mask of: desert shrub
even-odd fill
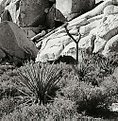
[[[0,75],[2,75],[2,74],[11,70],[15,69],[15,66],[8,64],[0,64]]]
[[[76,102],[77,108],[79,113],[83,113],[84,112],[86,114],[94,114],[95,116],[96,111],[100,109],[104,110],[109,111],[109,107],[112,103],[117,102],[118,84],[118,80],[111,76],[109,77],[107,77],[103,80],[101,82],[99,86],[94,86],[89,83],[78,81],[77,77],[75,80],[69,80],[69,84],[68,82],[67,85],[61,89],[61,92],[59,92],[60,95],[66,97],[66,98],[71,100],[72,102]],[[99,112],[99,115],[103,115],[101,110],[102,113],[100,114]]]
[[[10,113],[14,110],[16,103],[14,99],[12,98],[2,98],[4,99],[0,100],[0,117],[2,117],[5,113],[5,115]]]
[[[101,82],[100,86],[105,88],[104,95],[105,93],[107,98],[105,100],[106,103],[109,103],[106,105],[111,105],[113,103],[117,103],[118,101],[118,79],[117,79],[113,76],[112,75],[110,76],[105,78],[103,82]]]
[[[89,55],[89,56],[85,53],[83,56],[83,61],[78,63],[77,65],[72,65],[72,67],[77,75],[78,75],[79,80],[82,81],[86,82],[87,83],[92,83],[93,86],[99,86],[99,84],[102,83],[100,82],[104,80],[104,78],[110,76],[112,73],[113,75],[114,70],[118,65],[117,59],[118,61],[118,56],[115,54],[111,55],[107,58],[100,54],[100,53]]]
[[[78,75],[79,79],[79,80],[84,81],[86,81],[88,74],[92,72],[90,71],[94,71],[95,69],[93,65],[91,64],[89,60],[84,60],[76,65],[72,65],[73,69],[74,69],[76,74]]]
[[[18,79],[17,72],[16,70],[8,70],[7,72],[3,72],[5,73],[1,75],[0,78],[0,99],[4,98],[5,97],[13,97],[17,95],[21,95],[20,94],[17,89],[17,84],[16,86],[15,81],[19,80]]]
[[[13,120],[17,121],[21,120],[22,121],[26,121],[24,120],[31,121],[29,120],[37,121],[41,120],[52,121],[60,120],[61,121],[65,119],[69,119],[73,118],[77,116],[76,112],[76,108],[74,102],[73,102],[69,100],[60,98],[61,99],[55,99],[53,103],[52,104],[42,105],[34,104],[31,106],[22,105],[21,107],[15,109],[14,112],[10,113],[11,114],[5,115],[3,116],[1,121],[13,121]]]
[[[118,64],[117,63],[118,58],[117,54],[110,55],[108,58],[107,56],[107,58],[102,55],[98,53],[99,54],[94,54],[91,59],[91,64],[92,62],[97,69],[98,67],[100,71],[104,71],[103,76],[109,75],[112,74],[115,68],[115,66],[116,68]]]
[[[73,117],[73,116],[77,118],[79,112],[83,115],[97,115],[101,117],[105,116],[109,111],[109,106],[113,103],[117,103],[118,97],[118,81],[115,77],[111,76],[113,70],[109,69],[115,68],[116,64],[117,56],[115,60],[113,56],[107,61],[104,59],[102,60],[103,57],[99,56],[100,59],[99,63],[95,58],[91,59],[86,58],[82,63],[78,63],[78,65],[70,65],[61,63],[52,65],[50,64],[34,63],[36,64],[28,63],[22,67],[17,70],[11,70],[7,71],[1,75],[0,80],[0,91],[3,93],[0,93],[1,101],[3,100],[3,97],[10,99],[12,96],[14,101],[16,101],[17,107],[9,109],[8,113],[1,113],[3,121],[22,120],[40,120],[41,118],[46,119],[50,119],[50,121],[55,120],[59,120],[67,119]],[[108,68],[105,70],[106,66]]]
[[[110,52],[108,58],[110,60],[110,64],[112,64],[112,66],[117,67],[118,65],[118,53],[112,52]]]
[[[62,72],[63,76],[58,84],[58,85],[60,89],[64,87],[68,84],[71,83],[70,79],[71,81],[72,79],[74,84],[75,81],[74,80],[78,80],[77,81],[79,80],[78,76],[75,72],[72,67],[72,65],[65,65],[67,66],[63,66],[62,70],[63,68],[63,74]]]
[[[13,86],[14,85],[7,82],[2,82],[0,86],[0,100],[4,98],[6,98],[14,95],[16,91],[15,87]]]
[[[8,98],[6,97],[15,97],[13,96],[18,95],[18,93],[16,85],[12,82],[11,83],[9,82],[5,82],[1,85],[0,90],[0,99],[4,98],[4,97]]]
[[[50,113],[53,117],[53,119],[56,119],[54,120],[59,119],[70,119],[75,116],[77,115],[77,108],[75,102],[72,101],[62,96],[61,96],[57,98],[55,98],[55,99],[53,103],[54,104],[51,104],[49,108],[50,108]]]
[[[43,103],[44,104],[48,102],[48,99],[51,99],[52,101],[55,92],[58,88],[56,86],[58,82],[59,82],[62,77],[62,70],[61,68],[57,68],[52,65],[51,66],[47,64],[43,64],[38,63],[34,64],[28,64],[22,68],[18,70],[19,80],[17,83],[21,87],[22,85],[22,89],[20,88],[18,90],[23,93],[26,97],[26,98],[29,97],[29,101],[27,102],[31,101],[30,102],[40,103],[39,104]]]

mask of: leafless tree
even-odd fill
[[[78,28],[78,33],[77,34],[78,38],[76,39],[71,35],[67,27],[68,25],[68,23],[65,23],[64,26],[65,29],[67,34],[76,44],[76,60],[78,64],[78,58],[79,48],[78,44],[81,38],[81,35]]]

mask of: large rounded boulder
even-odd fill
[[[11,22],[5,21],[7,22],[4,22],[0,23],[0,59],[5,58],[7,55],[7,57],[16,58],[20,60],[35,59],[37,55],[37,51],[38,51],[35,46],[32,42],[28,40],[23,30],[21,29],[15,24]]]

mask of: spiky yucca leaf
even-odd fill
[[[32,64],[26,65],[24,69],[19,69],[18,71],[19,79],[20,79],[18,83],[19,84],[25,87],[25,90],[23,90],[19,89],[19,90],[24,92],[27,95],[33,99],[35,99],[35,102],[39,102],[45,104],[43,103],[47,103],[47,98],[52,96],[50,94],[50,93],[60,80],[62,77],[62,69],[54,67],[53,63],[50,67],[48,64],[42,64],[38,63],[36,64]]]
[[[86,78],[91,71],[95,69],[94,68],[93,64],[91,64],[90,60],[86,60],[82,59],[84,60],[76,65],[72,65],[73,68],[75,72],[78,76],[80,81],[86,81]]]

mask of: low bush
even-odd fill
[[[88,115],[96,117],[104,117],[110,118],[112,114],[109,107],[114,103],[118,103],[118,79],[112,76],[113,71],[117,65],[117,56],[111,56],[107,59],[100,55],[95,55],[90,57],[84,58],[84,61],[83,61],[77,65],[69,65],[61,63],[59,64],[53,64],[53,65],[45,63],[39,63],[31,64],[33,63],[28,63],[24,66],[16,70],[9,69],[9,71],[5,70],[0,77],[0,100],[2,105],[4,105],[3,100],[4,98],[13,100],[12,105],[15,101],[14,107],[8,105],[11,103],[7,104],[9,112],[5,111],[6,109],[2,107],[1,116],[2,121],[23,120],[36,120],[45,119],[48,121],[70,119],[74,116],[73,121],[79,117]]]
[[[52,100],[54,95],[55,95],[55,91],[59,88],[57,87],[56,87],[58,82],[59,82],[62,77],[62,69],[60,68],[56,68],[52,65],[50,66],[47,64],[42,64],[42,65],[39,63],[35,63],[37,64],[30,64],[25,66],[25,68],[22,68],[18,70],[19,81],[17,81],[17,84],[20,85],[19,87],[23,86],[21,87],[24,89],[19,88],[17,89],[21,92],[27,97],[25,98],[29,98],[28,103],[31,102],[33,102],[41,104],[46,104],[48,101],[48,99]]]
[[[106,77],[100,84],[98,88],[98,86],[94,86],[90,83],[82,82],[77,79],[75,80],[69,80],[69,81],[66,86],[61,89],[61,92],[59,92],[59,95],[63,96],[72,101],[76,103],[78,111],[78,113],[83,113],[89,115],[97,115],[96,111],[101,110],[101,109],[106,111],[109,112],[109,106],[113,103],[117,103],[118,85],[118,80],[111,76],[110,77]],[[102,118],[103,114],[105,117],[105,114],[101,113],[99,113],[99,117],[100,115]]]
[[[26,106],[22,105],[21,107],[15,109],[14,112],[11,113],[7,115],[4,115],[1,120],[2,121],[14,121],[12,120],[19,121],[19,120],[23,121],[27,120],[28,121],[32,120],[33,121],[38,121],[42,120],[45,121],[43,120],[50,121],[54,121],[58,120],[63,121],[61,120],[68,119],[66,120],[76,117],[76,108],[73,102],[69,100],[61,99],[55,99],[55,101],[51,104],[47,104],[46,106],[42,105],[34,104],[31,106],[27,105],[29,106],[24,105]]]
[[[4,99],[0,100],[0,118],[4,115],[6,115],[10,113],[15,109],[16,103],[14,99],[12,98],[2,98]]]

